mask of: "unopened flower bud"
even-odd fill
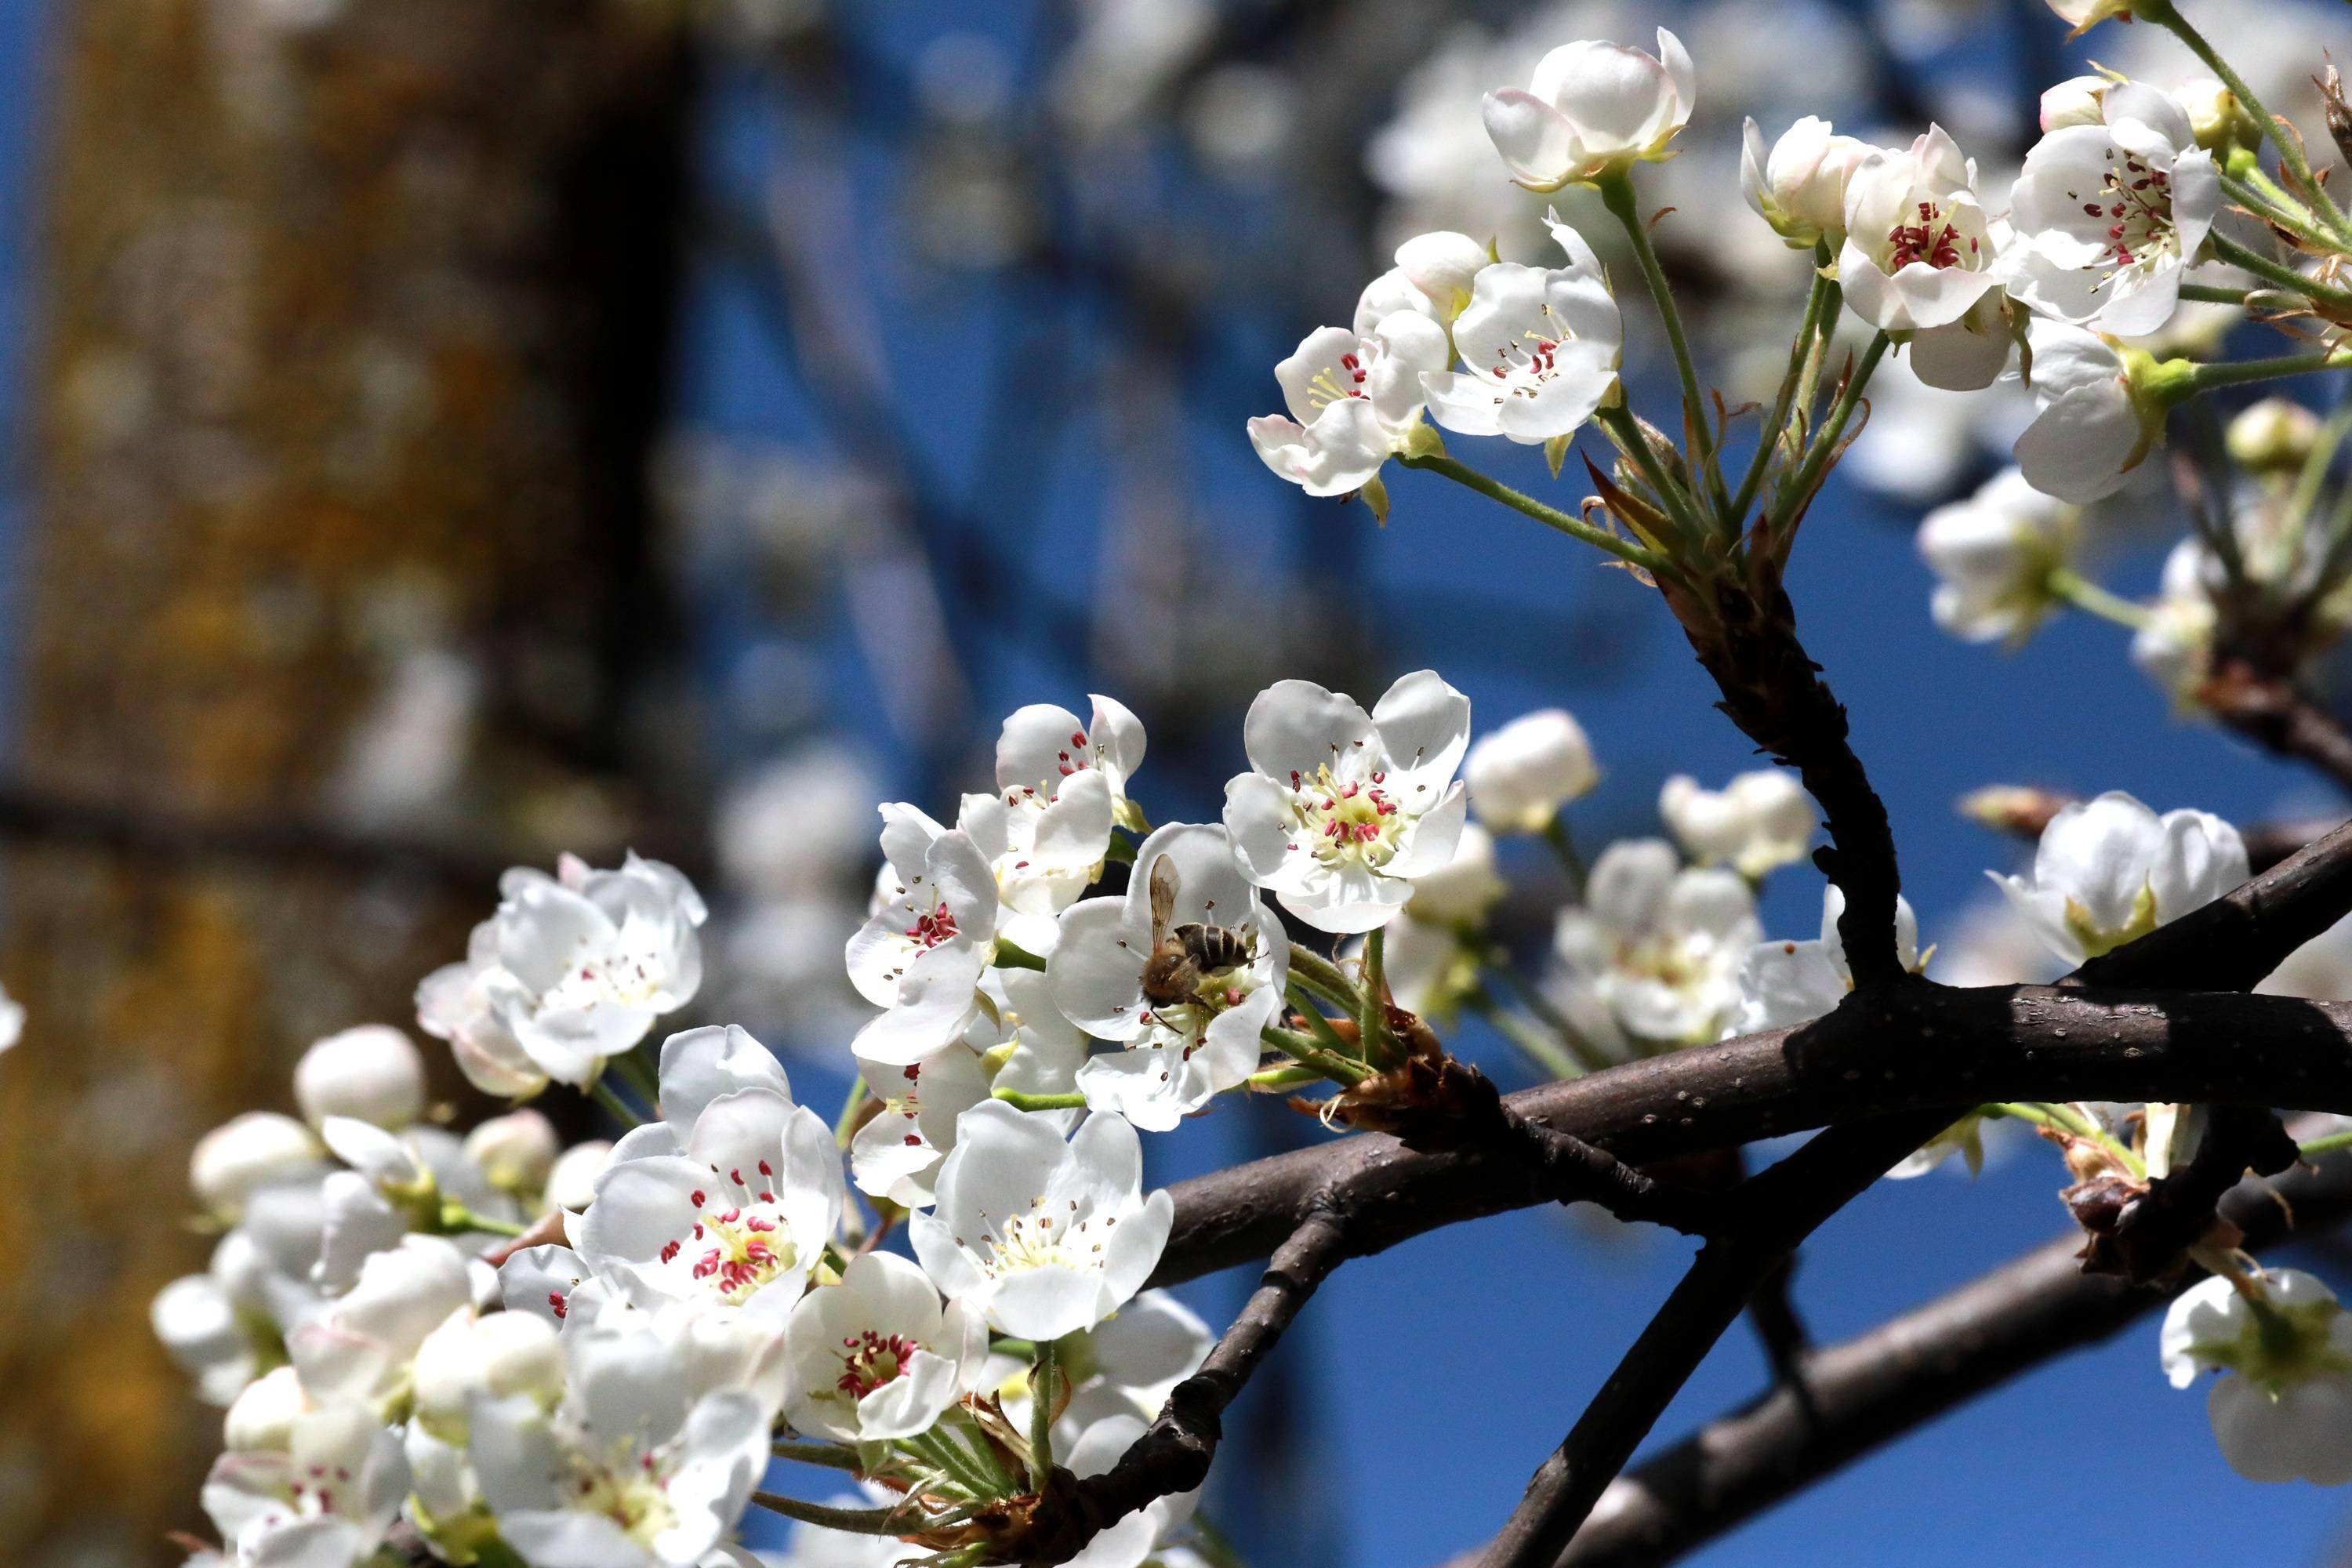
[[[1444,867],[1412,880],[1412,894],[1406,909],[1417,920],[1442,925],[1483,921],[1488,910],[1509,890],[1496,868],[1494,839],[1488,831],[1476,824],[1465,824],[1453,858]]]
[[[417,1350],[413,1374],[416,1415],[428,1431],[448,1442],[464,1438],[468,1405],[477,1395],[497,1398],[523,1394],[551,1407],[563,1393],[563,1364],[558,1332],[547,1320],[530,1312],[501,1311],[480,1316],[461,1309],[426,1336]]]
[[[2218,79],[2201,76],[2183,82],[2173,89],[2173,95],[2186,111],[2198,145],[2221,156],[2236,150],[2255,151],[2263,140],[2261,124]]]
[[[1874,149],[1854,137],[1833,133],[1829,121],[1809,115],[1794,122],[1766,153],[1759,129],[1751,118],[1745,125],[1741,174],[1743,192],[1749,205],[1793,247],[1804,248],[1827,237],[1834,242],[1844,234],[1847,186],[1853,173]]]
[[[1705,866],[1727,865],[1750,880],[1802,858],[1817,826],[1813,806],[1793,776],[1776,768],[1739,773],[1721,791],[1706,791],[1686,775],[1672,775],[1661,788],[1660,816],[1691,858]]]
[[[2028,785],[1992,784],[1962,795],[1956,805],[1961,816],[1998,833],[2037,839],[2055,815],[2069,803],[2070,797],[2053,791]]]
[[[1395,252],[1395,264],[1415,288],[1429,300],[1441,322],[1451,323],[1471,300],[1475,276],[1493,260],[1487,247],[1465,234],[1451,231],[1434,231],[1406,240]]]
[[[558,1139],[547,1117],[532,1110],[525,1109],[481,1122],[465,1140],[464,1153],[493,1186],[506,1192],[536,1196],[546,1185],[558,1154]]]
[[[248,1384],[230,1406],[224,1420],[224,1446],[232,1452],[285,1452],[290,1447],[294,1423],[310,1408],[295,1367],[282,1365]]]
[[[1521,716],[1481,739],[1470,749],[1464,771],[1471,803],[1478,819],[1496,834],[1542,832],[1563,805],[1590,792],[1597,781],[1590,743],[1579,722],[1566,711],[1553,708]]]
[[[2225,446],[2232,460],[2257,475],[2292,472],[2302,468],[2318,440],[2322,421],[2314,411],[2286,398],[2266,397],[2242,410],[2228,425]]]
[[[577,1213],[586,1208],[593,1199],[595,1179],[601,1174],[613,1146],[603,1141],[590,1141],[572,1146],[555,1160],[545,1184],[545,1201],[550,1206]]]
[[[253,1190],[272,1181],[310,1173],[323,1169],[324,1150],[308,1127],[294,1119],[277,1112],[253,1111],[239,1116],[200,1139],[191,1157],[190,1185],[209,1212],[226,1221],[235,1222]]]
[[[347,1116],[394,1131],[414,1123],[423,1113],[425,1098],[425,1066],[417,1047],[404,1032],[388,1025],[365,1025],[320,1038],[306,1051],[294,1070],[294,1092],[305,1117],[316,1126],[332,1116]]]

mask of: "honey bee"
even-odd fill
[[[1153,948],[1141,973],[1141,991],[1150,1003],[1163,1007],[1194,1000],[1207,976],[1247,965],[1251,958],[1245,937],[1224,927],[1195,922],[1171,926],[1180,878],[1171,857],[1162,854],[1150,868],[1149,889]]]

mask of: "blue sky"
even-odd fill
[[[1437,1233],[1347,1268],[1313,1305],[1282,1353],[1291,1376],[1244,1400],[1284,1399],[1298,1442],[1289,1463],[1311,1500],[1280,1538],[1297,1560],[1422,1568],[1482,1540],[1676,1277],[1686,1247],[1658,1232],[1606,1232],[1580,1215],[1522,1213]],[[1806,527],[1792,581],[1806,641],[1852,711],[1854,742],[1887,801],[1903,849],[1905,883],[1932,941],[2013,852],[1952,816],[1955,795],[1994,780],[2134,791],[2158,808],[2195,805],[2248,822],[2320,797],[2301,777],[2204,727],[2179,724],[2123,658],[2122,634],[2097,622],[2062,621],[2018,657],[1958,644],[1932,628],[1908,512],[1834,482]],[[2152,1323],[2048,1368],[1869,1459],[1697,1558],[1715,1564],[2066,1563],[2074,1568],[2232,1559],[2314,1563],[2342,1534],[2342,1500],[2324,1491],[2237,1483],[2217,1458],[2198,1395],[2175,1394],[2158,1372]],[[1432,662],[1471,695],[1482,725],[1554,701],[1571,707],[1588,728],[1608,776],[1577,817],[1588,843],[1614,831],[1653,831],[1656,784],[1670,770],[1716,783],[1753,763],[1746,742],[1709,707],[1715,694],[1655,601],[1586,551],[1425,475],[1395,474],[1387,530],[1354,510],[1318,532],[1347,553],[1343,567],[1402,605],[1475,590],[1499,614],[1407,616],[1381,630],[1392,670]],[[2046,1238],[2062,1226],[2055,1161],[2027,1149],[1973,1184],[1949,1176],[1878,1187],[1828,1226],[1806,1251],[1798,1297],[1819,1336],[1852,1333]],[[683,422],[811,441],[815,421],[726,278],[704,272],[689,299],[680,353]],[[1256,384],[1204,389],[1174,441],[1244,562],[1291,531],[1296,501],[1247,452],[1241,421],[1272,405],[1274,348]],[[41,6],[18,0],[0,11],[0,348],[23,376]],[[1100,427],[1081,415],[1022,545],[1050,577],[1085,562],[1106,478],[1087,449]],[[970,471],[973,405],[1001,344],[1006,300],[984,299],[957,357],[925,385],[936,462],[953,476]],[[1160,1180],[1312,1134],[1271,1101],[1237,1105],[1152,1147]],[[1727,1338],[1660,1426],[1664,1439],[1757,1389],[1762,1365],[1744,1326]],[[897,333],[930,316],[893,265],[892,193],[879,172],[864,196],[885,315]],[[1074,676],[1014,649],[991,660],[984,716],[1029,700],[1077,700]],[[720,99],[709,129],[714,170],[755,168],[761,138],[740,100]],[[1819,881],[1802,868],[1776,878],[1765,908],[1773,934],[1810,935],[1818,920]],[[1512,616],[1628,627],[1603,647],[1545,646]],[[1239,1272],[1186,1288],[1185,1298],[1221,1325],[1251,1281]],[[884,5],[875,31],[934,26],[945,7]],[[706,650],[710,679],[724,681],[745,649],[735,632]],[[1494,462],[1513,483],[1551,490],[1531,453]],[[0,385],[0,419],[14,428],[25,403],[16,381]],[[1206,812],[1213,802],[1155,797],[1155,816]],[[1307,322],[1259,322],[1266,343],[1285,345]],[[1247,1521],[1232,1475],[1212,1506]],[[1241,765],[1238,730],[1203,773]],[[839,1092],[795,1066],[812,1104]],[[0,494],[0,521],[23,517],[15,482]],[[850,674],[835,715],[847,719],[861,699]],[[2144,586],[2154,563],[2135,559],[2126,585]]]

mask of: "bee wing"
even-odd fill
[[[1166,940],[1173,915],[1179,885],[1179,873],[1171,857],[1163,854],[1155,860],[1150,875],[1149,890],[1153,941],[1155,944]]]

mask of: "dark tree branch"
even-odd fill
[[[1740,1189],[1737,1221],[1704,1244],[1689,1269],[1557,1449],[1536,1473],[1521,1503],[1478,1562],[1481,1568],[1548,1568],[1567,1546],[1601,1495],[1762,1281],[1785,1262],[1797,1243],[1945,1124],[1945,1113],[1933,1112],[1832,1129]]]
[[[1608,1489],[1560,1562],[1584,1568],[1643,1568],[1670,1561],[1728,1531],[1867,1453],[2055,1356],[2100,1342],[2165,1302],[2171,1292],[2135,1289],[2122,1279],[2080,1272],[2080,1232],[2071,1232],[1954,1291],[1804,1359],[1801,1395],[1779,1388],[1738,1413],[1718,1419],[1636,1468]],[[2317,1167],[2238,1187],[2222,1207],[2253,1249],[2273,1246],[2290,1236],[2289,1215],[2306,1233],[2352,1217],[2352,1158],[2331,1157]]]
[[[1323,1281],[1350,1255],[1349,1215],[1339,1203],[1326,1201],[1313,1205],[1300,1226],[1275,1253],[1255,1293],[1196,1373],[1174,1387],[1158,1417],[1108,1472],[1080,1480],[1057,1470],[1053,1481],[1055,1491],[1037,1511],[1038,1525],[1022,1545],[1020,1561],[1032,1565],[1066,1563],[1107,1526],[1161,1498],[1190,1490],[1202,1484],[1221,1438],[1223,1413]]]
[[[2223,658],[2199,690],[2199,699],[2221,721],[2278,755],[2306,763],[2347,791],[2352,791],[2352,733],[2336,715],[2302,689],[2289,675],[2267,673],[2250,659]]]
[[[1513,1110],[1636,1163],[1895,1111],[1999,1100],[2168,1100],[2352,1111],[2352,1061],[2342,1012],[2285,998],[2118,996],[2046,987],[1965,991],[1919,984],[1856,1002],[1802,1029],[1773,1031],[1645,1060],[1504,1097]],[[1414,1154],[1386,1135],[1364,1134],[1195,1178],[1175,1185],[1176,1224],[1154,1282],[1165,1285],[1265,1257],[1297,1227],[1315,1196],[1327,1190],[1357,1205],[1356,1249],[1372,1253],[1439,1226],[1549,1201],[1553,1194],[1507,1174],[1480,1153]],[[2105,984],[2248,986],[2352,908],[2352,827],[2339,828],[2229,896],[2084,967]],[[1964,1052],[1937,1049],[1937,1042],[1966,1042]]]
[[[2137,1284],[2152,1284],[2179,1271],[2186,1249],[2199,1242],[2213,1226],[2221,1202],[2250,1169],[2258,1176],[2273,1176],[2293,1168],[2300,1158],[2297,1146],[2271,1110],[2247,1106],[2210,1107],[2205,1132],[2187,1167],[2150,1182],[2144,1192],[2126,1199],[2114,1215],[2112,1226],[2093,1227],[2083,1267],[2086,1272],[2118,1274]]]

